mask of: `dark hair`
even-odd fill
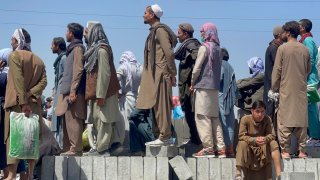
[[[310,32],[312,28],[312,22],[308,19],[302,19],[299,21],[301,25],[305,28],[306,32]]]
[[[64,38],[60,37],[55,37],[54,39],[53,37],[53,42],[55,46],[56,46],[62,51],[66,51],[66,44]]]
[[[229,59],[229,54],[226,48],[221,48],[222,61],[223,60],[224,60],[228,61]]]
[[[23,28],[21,28],[22,30],[23,35],[25,39],[26,43],[31,43],[31,37],[29,33]]]
[[[255,101],[252,105],[252,109],[254,110],[258,108],[262,108],[266,109],[266,106],[264,102],[260,100]]]
[[[190,38],[193,38],[193,33],[187,31],[181,30],[184,32],[188,34]]]
[[[284,27],[282,27],[284,31],[290,32],[291,36],[295,38],[297,38],[300,32],[300,26],[298,22],[296,21],[289,21],[291,22],[287,22],[282,26]]]
[[[75,39],[79,39],[82,40],[83,36],[83,26],[79,25],[81,24],[75,23],[69,23],[68,26],[67,25],[69,31],[73,34]]]
[[[52,97],[47,97],[46,100],[47,102],[51,102],[53,100]]]

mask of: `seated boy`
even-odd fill
[[[266,107],[264,103],[260,100],[253,103],[251,111],[252,115],[247,115],[242,118],[240,122],[239,129],[239,140],[237,148],[236,161],[236,179],[252,179],[267,180],[272,179],[272,173],[271,160],[273,160],[275,167],[277,180],[280,176],[281,170],[280,159],[280,155],[278,143],[274,140],[276,139],[275,133],[271,119],[265,114]],[[242,178],[242,171],[244,175],[244,178]]]

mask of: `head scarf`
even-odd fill
[[[263,60],[259,57],[253,57],[249,59],[248,64],[249,68],[252,70],[253,74],[252,78],[253,77],[254,77],[259,74],[262,73],[264,73],[264,65]]]
[[[99,23],[95,23],[94,25],[90,26],[92,28],[88,28],[88,49],[85,53],[84,56],[86,60],[84,67],[87,72],[91,72],[93,69],[97,61],[98,57],[98,53],[100,46],[104,45],[105,46],[109,46],[109,42],[101,24]]]
[[[31,43],[27,43],[23,34],[23,32],[21,28],[17,29],[16,29],[13,34],[12,37],[16,39],[18,42],[18,47],[14,50],[24,50],[31,51]]]
[[[213,41],[218,47],[220,44],[218,36],[218,34],[216,26],[212,23],[205,23],[201,28],[200,32],[204,32],[204,42],[203,44],[207,49],[209,61],[209,66],[212,67],[214,62],[214,56],[213,58],[215,48],[215,44],[214,46]],[[220,62],[220,59],[216,59],[219,60]]]
[[[219,38],[218,39],[218,34],[216,26],[212,23],[208,22],[210,23],[206,23],[202,26],[200,31],[204,32],[204,38],[205,42],[214,42],[219,45],[220,45]]]
[[[124,66],[126,74],[127,74],[127,82],[128,80],[131,84],[132,78],[131,69],[131,65],[135,65],[137,70],[139,70],[141,65],[137,62],[136,58],[133,52],[129,51],[126,51],[122,53],[119,63]]]
[[[12,49],[10,48],[4,48],[6,49],[1,49],[0,52],[0,60],[4,61],[6,65],[4,67],[2,70],[0,68],[0,73],[8,73],[9,67],[8,69],[8,64],[9,56],[12,51]]]

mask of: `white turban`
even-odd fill
[[[16,39],[18,42],[18,47],[14,50],[27,50],[31,51],[31,43],[26,43],[25,36],[24,38],[23,32],[21,28],[17,29],[16,29],[13,34],[12,37]]]
[[[249,68],[251,69],[253,73],[253,77],[255,77],[257,74],[265,72],[264,71],[264,65],[263,60],[259,57],[253,57],[249,59],[248,64]]]
[[[158,4],[153,4],[155,5],[151,5],[151,8],[154,14],[159,18],[163,15],[163,12],[161,8]]]
[[[138,63],[136,58],[133,52],[131,51],[126,51],[122,53],[119,63],[122,65],[125,71],[128,78],[127,79],[127,80],[130,84],[132,80],[132,77],[131,66],[134,65],[136,66],[136,69],[140,69],[140,66],[142,66]]]

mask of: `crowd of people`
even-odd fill
[[[306,145],[320,145],[320,126],[317,100],[311,98],[310,87],[318,87],[319,80],[318,67],[318,49],[311,34],[312,22],[307,19],[287,22],[282,26],[276,26],[273,31],[274,39],[270,42],[265,55],[265,64],[261,57],[252,57],[248,62],[251,77],[237,81],[233,67],[229,64],[229,54],[227,48],[221,48],[217,27],[212,22],[204,23],[200,30],[201,42],[193,37],[194,29],[190,23],[179,23],[178,32],[173,32],[169,26],[160,22],[163,11],[157,4],[146,7],[143,18],[145,24],[150,25],[150,31],[145,43],[143,66],[139,64],[133,52],[129,51],[123,52],[119,61],[120,67],[116,69],[112,49],[101,23],[96,21],[89,21],[85,27],[77,23],[68,24],[65,38],[56,36],[52,41],[52,53],[57,54],[54,64],[54,85],[52,97],[47,98],[45,116],[49,123],[39,120],[40,132],[40,143],[46,141],[44,134],[45,125],[49,127],[58,146],[57,154],[64,156],[109,156],[123,146],[128,147],[132,156],[144,156],[146,146],[170,146],[175,145],[172,122],[172,88],[178,85],[180,103],[190,130],[190,140],[184,143],[202,146],[201,150],[193,154],[194,157],[236,157],[236,179],[270,179],[272,175],[270,161],[275,163],[276,176],[279,177],[281,171],[280,158],[291,158],[291,134],[298,139],[298,158],[308,158],[305,149]],[[0,169],[4,170],[6,180],[14,179],[17,173],[24,172],[20,177],[31,180],[36,160],[21,160],[9,156],[10,147],[10,112],[24,113],[27,117],[32,113],[44,116],[41,100],[42,93],[47,84],[46,68],[41,58],[31,51],[31,38],[27,30],[20,28],[14,31],[11,41],[12,47],[0,50],[0,90],[1,102]],[[86,127],[91,149],[83,154],[82,135]],[[234,112],[234,104],[239,108],[239,132],[235,128],[237,121]],[[174,60],[179,61],[178,73]]]

